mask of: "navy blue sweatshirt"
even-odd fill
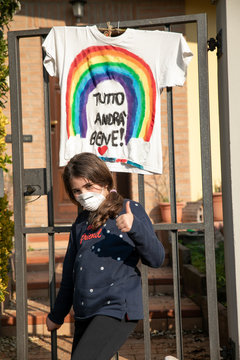
[[[163,246],[156,236],[150,220],[144,209],[138,202],[130,201],[130,207],[134,217],[132,228],[128,233],[121,232],[117,227],[115,219],[109,219],[99,230],[93,231],[88,223],[89,211],[83,211],[72,226],[69,242],[63,265],[63,274],[60,289],[53,309],[49,315],[50,320],[61,325],[73,305],[75,320],[91,317],[95,315],[105,315],[122,319],[127,313],[129,320],[138,320],[143,318],[142,294],[141,285],[141,275],[137,265],[140,258],[142,263],[151,267],[160,267],[163,263],[165,254]],[[124,200],[124,210],[127,200]],[[123,209],[120,215],[124,213]]]

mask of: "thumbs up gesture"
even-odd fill
[[[126,204],[126,212],[118,217],[116,220],[116,224],[119,230],[123,232],[128,232],[131,230],[134,218],[133,214],[131,211],[130,205],[130,201],[127,201]]]

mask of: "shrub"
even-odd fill
[[[6,126],[8,122],[7,118],[3,113],[1,107],[0,109],[0,168],[1,168],[5,171],[7,171],[6,165],[11,163],[11,158],[5,153],[6,147],[5,139],[6,133],[5,126]]]
[[[11,220],[12,212],[8,208],[8,203],[7,196],[8,195],[4,194],[4,198],[0,198],[0,302],[3,302],[7,293],[8,280],[9,264],[9,257],[10,257],[13,245],[12,241],[13,231],[13,221]],[[5,127],[8,122],[1,109],[0,110],[0,166],[4,171],[8,171],[6,167],[7,163],[11,163],[11,158],[5,153],[6,147],[5,139],[6,133]]]
[[[6,103],[5,97],[8,90],[8,84],[7,80],[8,72],[8,66],[6,65],[7,53],[7,42],[5,38],[4,37],[4,26],[6,26],[7,28],[9,22],[11,21],[13,16],[16,11],[20,9],[20,2],[16,0],[0,0],[0,108],[1,108],[5,107],[5,101]]]
[[[6,99],[6,94],[8,90],[8,83],[7,79],[8,73],[8,67],[6,63],[7,57],[7,42],[4,36],[4,27],[8,25],[9,21],[11,21],[14,14],[20,7],[19,1],[15,0],[0,0],[0,168],[7,172],[7,164],[11,163],[11,159],[5,152],[6,148],[5,139],[6,134],[5,127],[7,123],[7,119],[1,109],[5,107]],[[8,204],[7,195],[5,194],[3,198],[0,198],[0,302],[4,301],[7,292],[9,264],[9,259],[13,245],[12,241],[13,231],[13,221],[11,220],[12,212],[8,208]]]
[[[226,305],[226,296],[225,292],[226,282],[225,272],[224,255],[224,242],[220,241],[216,247],[215,250],[216,272],[216,276],[217,286],[219,301],[224,305]],[[190,249],[191,253],[191,262],[193,266],[197,268],[199,272],[204,274],[206,273],[205,252],[205,246],[203,242],[193,241],[183,245]]]
[[[4,301],[7,291],[6,291],[8,284],[9,260],[12,250],[13,245],[12,238],[14,231],[14,225],[11,219],[12,213],[8,208],[7,194],[5,194],[3,198],[0,198],[0,302]]]

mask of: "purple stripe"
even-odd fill
[[[98,74],[95,75],[87,82],[83,92],[79,95],[81,96],[79,110],[79,124],[82,138],[86,138],[87,130],[87,116],[86,107],[89,95],[99,83],[105,80],[109,80],[113,79],[120,83],[124,88],[127,100],[128,107],[127,128],[126,127],[125,143],[127,144],[131,138],[133,133],[134,125],[135,120],[136,122],[136,117],[135,117],[138,104],[137,98],[135,92],[131,78],[127,76],[111,71],[107,71],[106,73]]]

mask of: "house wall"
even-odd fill
[[[40,38],[22,39],[20,43],[22,92],[23,122],[24,134],[31,134],[34,142],[24,144],[24,164],[25,168],[45,167],[45,146],[43,102],[42,61]],[[108,21],[129,20],[158,17],[181,15],[185,13],[184,1],[174,0],[170,1],[158,0],[145,1],[139,0],[100,1],[88,0],[85,9],[85,13],[82,23],[91,24]],[[178,198],[185,201],[190,200],[191,194],[189,171],[189,145],[187,105],[187,81],[184,87],[174,89],[174,111],[177,188]],[[61,25],[74,25],[71,6],[68,1],[52,0],[43,0],[39,2],[32,0],[24,0],[22,4],[22,9],[14,18],[10,25],[10,30],[18,30],[50,27]],[[164,176],[150,175],[145,176],[146,194],[146,209],[155,223],[160,220],[158,204],[161,191],[165,192],[166,184],[168,183],[167,138],[166,92],[162,93],[162,136],[164,161]],[[47,208],[46,197],[44,196],[34,202],[28,202],[26,206],[26,226],[47,226]],[[133,199],[137,199],[137,176],[132,176]],[[11,194],[11,169],[6,187]],[[5,113],[10,119],[9,101]],[[184,28],[176,28],[175,31],[184,31]],[[8,145],[8,153],[11,154],[11,145]],[[10,125],[6,132],[11,133]]]
[[[20,58],[21,80],[22,102],[23,134],[30,134],[33,138],[33,143],[24,143],[24,168],[42,168],[46,166],[45,140],[43,94],[42,56],[41,43],[40,38],[26,38],[20,39]],[[55,25],[60,25],[71,24],[72,20],[72,11],[71,6],[68,2],[56,1],[42,1],[38,3],[34,1],[23,1],[21,4],[21,11],[15,15],[8,29],[12,31],[30,29],[51,27]],[[38,197],[26,197],[26,222],[27,226],[47,226],[48,222],[47,215],[47,200],[45,195],[33,202],[30,202]],[[6,178],[6,189],[10,196],[10,202],[12,202],[12,172],[11,168]],[[10,120],[10,99],[5,112]],[[8,135],[12,132],[9,124],[7,131]],[[8,147],[8,153],[11,154],[11,144]]]
[[[240,359],[240,275],[240,266],[239,262],[240,250],[240,224],[239,220],[240,216],[239,187],[240,170],[239,163],[240,143],[239,139],[240,129],[239,87],[240,79],[239,63],[240,51],[238,44],[238,36],[240,9],[240,5],[239,0],[219,0],[217,3],[217,27],[218,31],[222,28],[222,38],[223,52],[218,64],[219,86],[219,103],[221,148],[223,193],[224,236],[226,280],[229,338],[234,342],[236,351],[235,358]]]
[[[198,73],[197,48],[197,31],[195,24],[186,24],[186,38],[194,54],[193,60],[190,64],[188,71],[188,85],[187,89],[189,128],[189,143],[191,196],[192,200],[197,200],[202,197],[202,186],[200,160],[201,156],[200,151],[200,139],[199,110]],[[218,96],[217,61],[216,50],[213,52],[208,51],[209,75],[209,95],[210,117],[211,145],[212,172],[213,186],[213,191],[215,185],[221,185],[221,179],[220,145],[219,128]],[[210,0],[204,0],[200,1],[196,0],[185,0],[185,8],[186,14],[207,13],[208,35],[208,39],[212,37],[216,39],[216,6],[212,4]]]

